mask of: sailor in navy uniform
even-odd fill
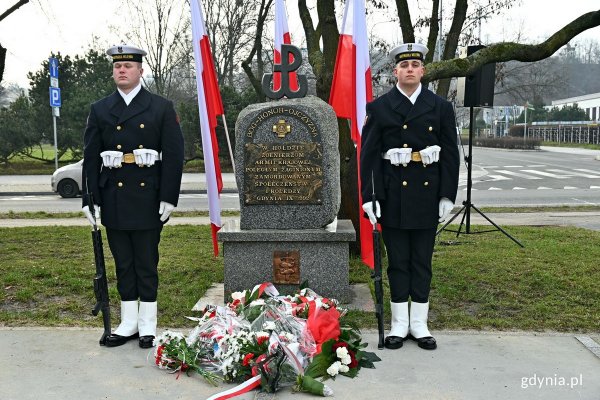
[[[392,349],[400,348],[407,337],[416,340],[422,349],[435,349],[437,345],[427,326],[432,269],[431,265],[437,224],[446,219],[453,207],[457,192],[459,169],[459,157],[456,138],[457,134],[454,111],[451,103],[433,93],[421,85],[420,81],[424,73],[423,59],[428,50],[425,46],[415,43],[405,43],[390,51],[397,83],[391,90],[367,105],[367,119],[362,132],[361,147],[361,180],[363,209],[371,221],[380,222],[389,262],[387,273],[390,286],[392,319],[391,330],[385,341],[385,347]],[[377,201],[374,210],[372,205],[373,182]]]
[[[146,55],[145,50],[129,45],[120,45],[108,48],[107,53],[113,60],[113,76],[117,89],[114,93],[92,104],[84,136],[83,193],[92,192],[96,211],[106,229],[108,243],[116,265],[117,286],[121,301],[121,321],[115,332],[106,339],[106,347],[119,346],[132,339],[139,337],[139,347],[150,348],[156,335],[159,244],[162,227],[178,202],[183,165],[183,137],[179,124],[179,120],[171,101],[151,93],[141,86],[142,68],[142,57]],[[84,196],[83,210],[89,221],[93,221],[87,200]]]

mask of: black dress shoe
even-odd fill
[[[432,336],[428,336],[420,338],[416,338],[410,334],[409,335],[410,339],[416,341],[419,347],[423,349],[430,350],[435,350],[437,347],[436,340]]]
[[[147,336],[143,336],[139,337],[139,347],[142,348],[149,348],[153,347],[153,342],[155,338],[155,336],[151,335],[145,335]]]
[[[123,336],[115,334],[112,334],[106,337],[105,342],[105,346],[110,347],[115,347],[120,346],[124,344],[129,340],[137,338],[140,334],[136,332],[136,333],[130,336]]]
[[[403,341],[406,340],[406,337],[392,336],[387,336],[385,339],[384,344],[385,348],[392,349],[398,349],[402,347],[403,345]]]

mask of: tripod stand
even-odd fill
[[[458,237],[462,231],[463,224],[465,227],[465,233],[468,234],[492,232],[499,230],[505,235],[521,247],[525,246],[495,223],[475,206],[471,201],[472,181],[472,150],[474,119],[474,107],[470,106],[469,140],[468,148],[469,148],[468,156],[464,156],[467,163],[467,199],[463,203],[462,208],[435,233],[438,235],[444,230],[452,232],[456,232]],[[471,209],[475,210],[479,214],[497,229],[473,232],[470,225]],[[445,229],[446,227],[456,219],[464,210],[464,212],[458,230]]]

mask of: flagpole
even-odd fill
[[[225,131],[227,142],[229,153],[232,165],[233,170],[234,174],[236,170],[235,167],[235,163],[232,151],[232,149],[228,132],[228,130],[225,115],[226,114],[222,114],[222,118],[225,130]]]

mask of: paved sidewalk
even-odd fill
[[[414,342],[408,342],[399,350],[376,350],[376,331],[362,332],[371,352],[375,351],[383,361],[376,363],[376,369],[362,369],[357,379],[343,377],[327,381],[337,399],[385,400],[390,399],[407,399],[448,400],[452,399],[521,400],[563,400],[567,399],[598,400],[600,396],[600,357],[600,346],[587,335],[490,332],[433,332],[439,343],[437,351],[420,350]],[[101,329],[86,329],[0,328],[1,398],[7,400],[122,399],[132,400],[181,399],[201,400],[234,385],[223,384],[216,389],[197,376],[173,375],[152,366],[152,354],[140,348],[132,341],[119,348],[105,348],[98,345]],[[316,397],[305,394],[294,394],[288,387],[273,396],[250,393],[236,399],[307,399]]]
[[[486,216],[502,228],[512,225],[531,226],[575,226],[600,231],[600,211],[574,212],[572,212],[501,213],[486,213]],[[0,219],[0,227],[41,226],[85,226],[89,224],[82,214],[82,218],[55,218],[33,219]],[[205,225],[210,223],[208,217],[172,217],[169,221],[168,225]],[[493,228],[491,224],[473,210],[471,212],[471,224],[478,225],[488,225]],[[463,215],[463,213],[452,222],[458,226]],[[221,217],[224,225],[229,219],[235,219],[240,217]],[[458,212],[459,208],[455,206],[454,213]]]

